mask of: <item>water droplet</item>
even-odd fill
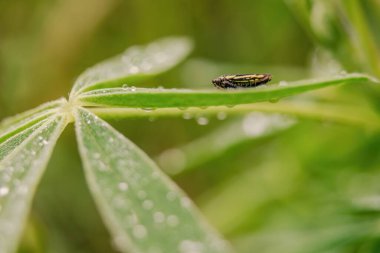
[[[172,201],[176,199],[176,193],[171,191],[169,192],[168,192],[166,196],[169,201]]]
[[[169,215],[167,218],[167,222],[169,226],[174,227],[178,225],[179,224],[179,220],[177,216],[173,215]]]
[[[114,197],[112,201],[113,206],[117,207],[118,208],[125,208],[127,204],[126,200],[123,196],[119,195],[115,197]]]
[[[201,116],[202,117],[198,117],[196,120],[199,125],[207,125],[209,122],[208,118]]]
[[[126,219],[127,223],[131,225],[136,225],[138,222],[138,218],[136,214],[135,213],[131,213],[133,214],[127,216]]]
[[[129,89],[129,85],[127,84],[123,84],[122,87],[124,89]]]
[[[347,71],[343,70],[339,72],[339,75],[342,76],[346,76],[348,74]]]
[[[128,184],[125,182],[121,182],[118,184],[118,188],[122,191],[127,191],[128,189]]]
[[[182,119],[188,120],[192,118],[192,117],[191,113],[187,112],[184,112],[182,116],[184,118]]]
[[[139,224],[133,227],[133,234],[136,238],[140,239],[144,238],[147,234],[147,230],[146,229],[143,225]]]
[[[225,120],[227,116],[228,115],[224,112],[218,112],[217,115],[217,119],[220,120]]]
[[[139,72],[139,68],[136,66],[132,66],[129,68],[129,72],[133,74],[134,74]]]
[[[149,200],[145,200],[142,205],[144,209],[148,209],[146,210],[152,209],[154,205],[153,201]]]
[[[165,215],[161,212],[156,212],[153,214],[153,218],[156,223],[160,223],[164,222],[165,218]]]
[[[147,112],[150,112],[156,109],[157,108],[143,108],[141,109]]]
[[[179,252],[182,253],[200,253],[204,252],[204,246],[201,242],[189,240],[184,240],[180,243],[179,248]]]
[[[4,186],[0,187],[0,197],[2,197],[8,194],[9,192],[9,188]]]
[[[130,91],[135,92],[136,91],[136,87],[135,86],[131,86],[130,89]]]
[[[279,100],[279,98],[271,98],[273,99],[269,99],[269,102],[273,103],[277,103]]]
[[[181,199],[181,203],[183,207],[189,207],[191,204],[191,200],[187,197],[182,197]]]

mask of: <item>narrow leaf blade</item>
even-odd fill
[[[183,253],[190,252],[219,253],[230,252],[229,246],[212,230],[208,227],[200,217],[189,199],[159,169],[140,149],[106,123],[91,113],[83,109],[79,109],[76,113],[76,128],[80,151],[90,188],[105,221],[114,237],[116,245],[124,252],[179,252]]]
[[[65,103],[66,99],[62,98],[57,100],[45,103],[35,108],[19,114],[11,117],[7,118],[0,122],[0,143],[1,143],[22,131],[42,121],[50,116],[59,110]]]
[[[305,80],[294,82],[290,82],[285,85],[268,85],[250,89],[242,89],[221,91],[219,90],[194,90],[172,89],[129,89],[117,88],[96,90],[81,94],[78,99],[83,106],[108,106],[129,107],[152,108],[161,108],[176,107],[180,108],[191,107],[217,106],[222,105],[235,105],[277,100],[284,97],[303,93],[308,91],[336,85],[354,83],[372,80],[367,75],[357,74],[348,74],[343,76],[333,77],[321,79]]]
[[[37,129],[33,129],[33,133],[31,134],[3,158],[0,162],[0,252],[5,253],[11,253],[15,251],[17,244],[22,233],[22,229],[26,219],[36,187],[39,181],[48,161],[58,137],[66,125],[66,119],[62,116],[55,116]],[[7,147],[6,142],[1,148],[1,154]]]
[[[100,63],[85,71],[76,81],[72,90],[70,97],[87,90],[92,90],[107,87],[113,87],[120,86],[127,82],[132,82],[145,76],[154,75],[167,70],[173,67],[186,57],[191,50],[192,46],[190,41],[188,39],[179,37],[170,37],[158,40],[145,46],[136,46],[129,48],[122,54]]]

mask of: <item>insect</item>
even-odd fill
[[[272,77],[271,74],[238,74],[236,75],[223,75],[219,77],[212,80],[212,84],[213,83],[215,87],[223,89],[236,88],[242,88],[255,87],[266,83],[270,81]]]

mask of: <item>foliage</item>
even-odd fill
[[[353,1],[313,1],[287,0],[287,4],[301,21],[317,47],[313,69],[316,77],[295,81],[284,80],[250,89],[233,90],[166,88],[140,88],[132,85],[146,82],[173,68],[186,58],[192,49],[192,41],[183,37],[170,37],[158,40],[145,46],[132,46],[120,55],[104,61],[85,71],[75,82],[68,99],[61,98],[4,120],[0,124],[0,252],[15,252],[20,242],[36,190],[58,139],[68,124],[73,122],[89,191],[116,248],[123,252],[254,252],[377,252],[379,246],[377,222],[379,209],[377,180],[379,163],[378,152],[380,120],[378,110],[380,67],[376,37],[364,13],[374,2],[366,5]],[[177,117],[196,120],[199,125],[206,125],[214,117],[224,121],[227,116],[233,118],[209,133],[181,146],[167,149],[157,155],[155,162],[131,141],[101,118],[146,118],[151,119]],[[197,200],[206,221],[190,199],[168,176],[159,169],[156,163],[181,183],[182,178],[193,180],[200,190],[207,189]],[[207,66],[217,64],[199,60],[184,66],[201,76],[208,71]],[[209,178],[219,183],[209,188]],[[231,239],[233,247],[218,232]],[[207,223],[217,226],[218,233]],[[303,75],[295,71],[297,77]]]

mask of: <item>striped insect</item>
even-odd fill
[[[271,74],[238,74],[236,75],[224,75],[214,79],[212,81],[215,87],[222,89],[237,88],[246,88],[255,87],[266,83],[270,81],[272,77]]]

